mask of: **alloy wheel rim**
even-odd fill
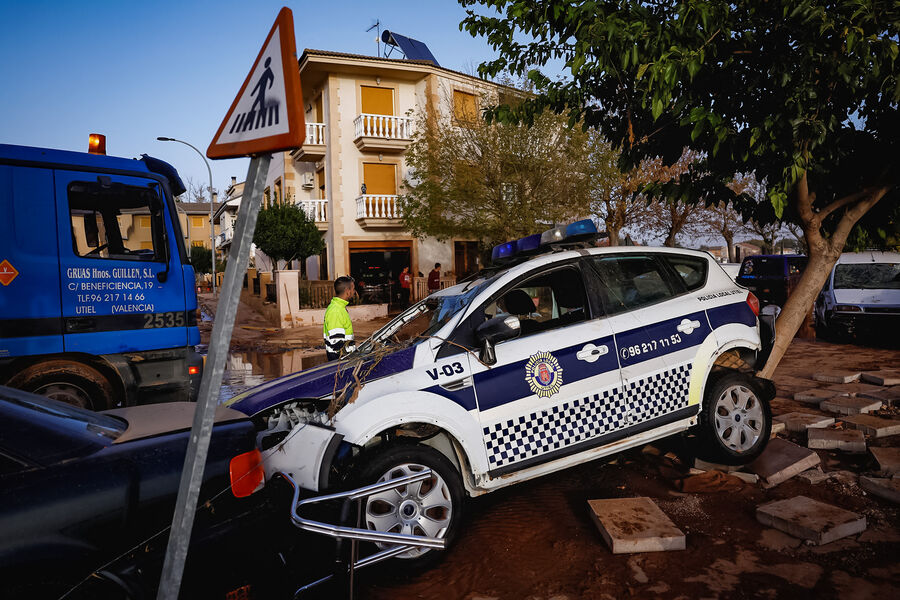
[[[369,496],[365,510],[365,519],[367,527],[372,530],[441,538],[445,537],[452,519],[453,509],[449,486],[437,472],[432,469],[432,477],[423,481],[413,483],[402,487]],[[428,467],[414,463],[404,463],[391,468],[378,478],[377,483],[421,472]],[[404,559],[416,558],[429,551],[429,548],[413,548],[397,557]],[[380,549],[388,548],[392,544],[376,543]]]
[[[719,441],[728,449],[738,452],[744,452],[754,447],[761,436],[764,428],[764,416],[762,406],[754,392],[745,386],[741,385],[733,385],[725,389],[716,400],[715,406],[714,425]]]
[[[91,409],[93,405],[89,395],[85,390],[75,384],[55,382],[46,384],[34,390],[33,393],[75,406],[82,408]]]

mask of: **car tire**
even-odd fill
[[[113,407],[114,389],[109,380],[96,369],[85,364],[62,360],[52,360],[29,366],[9,380],[8,386],[41,395],[79,407],[97,411]]]
[[[373,530],[388,531],[442,538],[446,540],[446,548],[452,544],[459,530],[463,514],[464,491],[459,473],[452,463],[436,449],[419,444],[395,444],[376,450],[372,457],[359,469],[353,482],[354,488],[418,472],[427,467],[433,471],[433,477],[429,480],[409,485],[405,489],[372,496],[364,502],[362,514],[363,526]],[[441,560],[444,551],[424,548],[416,548],[392,559],[386,563],[407,573],[428,568]]]
[[[700,416],[698,439],[700,443],[698,453],[703,459],[720,464],[738,465],[750,463],[762,453],[770,437],[772,421],[771,410],[768,402],[764,397],[762,389],[750,375],[731,371],[725,373],[712,375],[707,384]]]

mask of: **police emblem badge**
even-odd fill
[[[563,382],[562,377],[563,370],[556,358],[548,352],[543,351],[531,356],[526,365],[526,379],[532,392],[539,397],[550,397],[558,392]]]

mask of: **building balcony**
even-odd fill
[[[315,199],[313,200],[301,200],[296,203],[310,220],[314,222],[320,231],[327,230],[328,226],[328,199]]]
[[[356,197],[357,215],[357,221],[364,229],[393,228],[401,228],[401,212],[398,195],[379,195],[367,194]]]
[[[357,116],[354,122],[355,133],[354,142],[360,151],[368,151],[388,153],[401,153],[409,146],[412,129],[412,121],[409,117],[369,114],[364,113]]]
[[[291,155],[294,160],[308,162],[315,162],[324,158],[326,150],[326,125],[323,123],[306,123],[306,137],[302,146],[292,151]]]

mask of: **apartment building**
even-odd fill
[[[307,133],[303,146],[274,156],[268,173],[264,202],[285,201],[298,203],[322,231],[327,248],[321,256],[308,258],[306,271],[310,279],[329,279],[348,274],[372,284],[394,281],[404,266],[410,266],[412,274],[427,273],[439,261],[446,276],[461,277],[477,270],[477,243],[470,239],[417,239],[402,227],[398,197],[402,192],[402,183],[408,172],[404,156],[419,115],[456,119],[460,124],[477,117],[481,100],[497,93],[498,86],[468,75],[437,66],[433,61],[386,58],[306,49],[299,60]]]

